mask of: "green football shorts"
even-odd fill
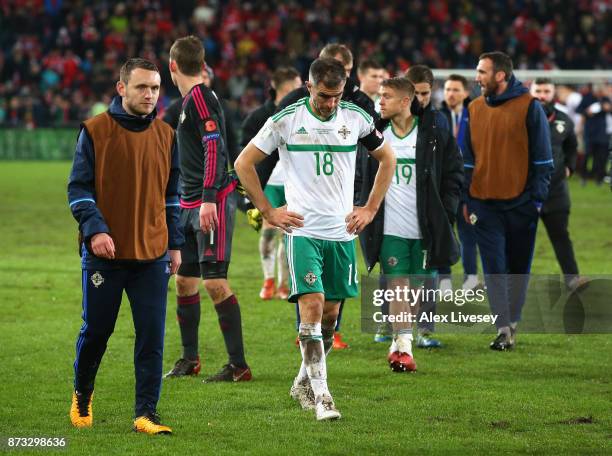
[[[286,202],[285,195],[284,186],[274,185],[266,185],[264,191],[265,196],[267,197],[273,207],[276,208],[281,207],[287,204]]]
[[[297,302],[300,295],[312,293],[324,293],[326,301],[337,301],[358,295],[358,275],[356,267],[356,255],[354,241],[334,241],[322,240],[301,236],[285,235],[285,243],[289,272],[290,293],[289,302]]]
[[[384,235],[381,248],[380,258],[380,262],[383,274],[391,276],[403,276],[414,275],[433,276],[436,270],[425,268],[425,251],[423,248],[421,239],[409,239],[391,235]]]

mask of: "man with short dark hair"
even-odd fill
[[[457,142],[460,151],[462,150],[467,130],[469,126],[469,113],[468,106],[470,101],[467,79],[461,75],[451,74],[444,83],[444,100],[440,109],[441,113],[445,115],[450,126],[451,131]],[[465,278],[462,288],[466,290],[472,290],[481,286],[477,273],[477,246],[473,227],[465,222],[462,213],[462,205],[457,216],[457,229],[461,244],[461,255]]]
[[[531,95],[540,101],[547,116],[550,128],[550,132],[554,169],[551,179],[548,197],[543,206],[540,214],[554,249],[558,262],[565,277],[565,283],[570,290],[576,290],[586,285],[587,281],[586,277],[580,277],[575,257],[572,243],[569,235],[568,226],[570,211],[570,199],[567,178],[575,172],[577,151],[577,140],[572,120],[565,113],[555,108],[554,102],[555,96],[555,86],[550,78],[537,78],[532,84],[530,90]]]
[[[353,68],[353,57],[352,53],[349,48],[345,45],[340,43],[329,43],[321,50],[319,54],[319,58],[329,58],[337,60],[341,62],[344,68],[347,79],[348,77],[349,79]]]
[[[315,409],[317,421],[340,418],[327,385],[326,357],[332,347],[333,335],[341,300],[358,295],[354,237],[372,220],[390,183],[395,165],[393,152],[375,127],[373,118],[356,105],[341,100],[346,79],[343,65],[335,59],[319,58],[311,64],[307,85],[310,95],[289,106],[270,118],[256,136],[243,150],[236,162],[236,171],[251,200],[270,224],[284,230],[290,275],[291,293],[288,300],[298,303],[300,315],[299,338],[303,362],[291,389],[291,396],[305,408]],[[286,177],[286,207],[273,208],[263,191],[255,169],[255,165],[278,148]],[[357,145],[360,141],[381,164],[367,203],[361,207],[353,207],[353,188]]]
[[[182,251],[183,263],[176,277],[177,297],[177,319],[180,327],[183,354],[166,377],[176,377],[198,374],[201,368],[199,356],[198,335],[200,316],[200,304],[199,285],[201,279],[214,305],[228,355],[228,361],[218,373],[207,378],[205,382],[230,381],[249,381],[252,375],[244,355],[240,306],[227,280],[236,207],[238,197],[235,191],[238,182],[228,173],[228,155],[225,150],[226,144],[226,124],[221,107],[215,94],[204,83],[202,75],[204,68],[204,50],[201,42],[195,35],[176,40],[171,48],[169,65],[173,83],[177,86],[184,100],[177,130],[181,175],[181,219],[186,240]]]
[[[342,101],[352,103],[363,110],[375,120],[379,118],[374,103],[357,85],[350,77],[353,65],[353,56],[346,44],[332,43],[327,45],[320,51],[319,58],[329,58],[337,60],[342,64],[345,71],[346,80],[342,96]],[[265,186],[279,158],[279,153],[275,151],[262,161],[257,167],[257,172],[262,185]],[[308,88],[303,86],[289,93],[277,106],[277,112],[302,99],[309,96]],[[356,172],[354,190],[358,192],[361,185],[360,171],[362,167],[360,162],[367,159],[368,154],[361,144],[358,143]],[[334,349],[345,349],[350,346],[343,341],[340,332],[340,325],[345,301],[341,302],[340,309],[336,331],[334,335]],[[299,312],[296,305],[297,324],[299,327]]]
[[[218,99],[223,112],[226,126],[227,144],[227,151],[230,167],[233,167],[233,164],[240,150],[240,146],[238,143],[238,129],[232,119],[232,111],[225,99]],[[181,97],[172,102],[164,112],[162,120],[163,120],[175,129],[178,127],[180,114],[181,115],[183,99]],[[214,71],[206,62],[202,74],[202,82],[212,91],[214,79]]]
[[[496,315],[497,337],[490,344],[491,349],[500,351],[511,349],[515,344],[515,336],[526,296],[540,210],[548,195],[548,190],[553,164],[548,122],[541,105],[513,75],[511,58],[501,52],[491,52],[480,55],[477,69],[476,81],[481,87],[482,95],[469,104],[470,126],[467,131],[463,150],[465,171],[464,200],[464,215],[466,222],[474,226],[483,267],[491,311]]]
[[[69,204],[73,215],[79,223],[80,244],[82,259],[83,323],[76,346],[74,393],[70,413],[71,423],[78,428],[91,427],[93,423],[92,404],[95,378],[109,339],[114,329],[124,290],[130,301],[136,336],[134,352],[136,390],[134,431],[150,434],[172,433],[171,429],[161,424],[156,410],[161,388],[164,334],[168,280],[170,275],[176,273],[181,263],[181,247],[184,241],[178,218],[178,189],[179,169],[174,130],[157,118],[155,109],[160,89],[160,75],[156,65],[144,59],[129,59],[121,69],[117,90],[119,96],[114,98],[108,111],[85,121],[81,126],[68,187]]]
[[[425,65],[413,65],[405,72],[404,76],[414,84],[415,88],[415,96],[422,108],[424,108],[430,104],[434,80],[433,71]]]
[[[376,120],[379,116],[376,111],[373,101],[363,92],[359,88],[350,77],[353,65],[353,55],[346,45],[336,43],[327,44],[319,53],[319,58],[331,58],[341,62],[345,71],[346,79],[342,96],[342,101],[353,103],[362,109]],[[276,151],[257,166],[257,170],[262,186],[266,184],[279,158]],[[296,102],[305,97],[309,96],[309,91],[304,85],[286,95],[280,102],[277,107],[277,112]]]
[[[259,295],[262,300],[270,300],[276,296],[280,299],[287,300],[289,293],[287,283],[288,275],[286,255],[283,241],[279,242],[278,249],[275,248],[276,229],[263,220],[261,228],[261,234],[259,244],[259,250],[264,276],[264,281]],[[265,104],[251,112],[245,119],[242,126],[243,132],[242,137],[243,147],[247,145],[265,123],[268,118],[274,114],[277,105],[288,93],[298,88],[303,84],[297,69],[290,67],[279,67],[273,72],[271,80],[271,98],[267,100]],[[264,192],[274,207],[279,207],[286,204],[284,186],[284,174],[279,161],[274,169],[265,187]],[[274,279],[276,265],[278,270],[278,286],[277,288]]]
[[[384,69],[382,65],[375,60],[371,59],[366,59],[359,64],[357,74],[360,84],[360,90],[366,94],[376,105],[380,97],[379,93],[384,75]]]

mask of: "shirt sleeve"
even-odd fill
[[[367,118],[363,116],[359,116],[360,121],[359,142],[369,151],[374,151],[379,149],[384,143],[384,138],[382,134],[377,129],[375,125],[374,121],[371,117]]]
[[[281,132],[282,122],[275,122],[271,116],[266,122],[256,135],[251,142],[259,149],[267,155],[271,155],[282,143],[282,137]]]
[[[465,133],[462,151],[464,171],[464,177],[461,198],[463,202],[467,202],[469,198],[469,189],[471,185],[472,177],[475,166],[475,158],[473,152],[471,139],[470,127],[468,123]]]
[[[548,195],[548,191],[550,182],[550,178],[554,168],[552,156],[550,134],[550,129],[548,121],[539,101],[533,99],[528,110],[527,118],[526,122],[527,126],[531,174],[531,196],[534,201],[540,203],[545,201]]]
[[[198,85],[192,90],[192,100],[189,102],[192,107],[195,106],[198,116],[188,116],[195,124],[194,126],[197,132],[203,152],[204,168],[202,195],[202,202],[216,203],[217,192],[221,189],[225,176],[224,169],[226,162],[224,157],[228,156],[223,149],[226,145],[221,134],[221,123],[222,117],[221,108],[217,99],[213,96],[206,96]]]
[[[79,133],[67,190],[69,206],[73,216],[79,224],[79,229],[85,242],[89,241],[91,237],[98,233],[109,233],[110,231],[104,219],[102,214],[96,204],[95,185],[95,165],[94,150],[92,142],[84,127]]]
[[[180,208],[178,191],[179,185],[179,165],[177,144],[175,135],[172,147],[171,166],[170,173],[166,189],[165,199],[166,203],[166,221],[168,232],[168,249],[173,250],[179,249],[184,243],[184,236],[182,227],[179,222]]]

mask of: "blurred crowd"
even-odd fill
[[[167,69],[168,49],[175,38],[193,33],[202,38],[208,62],[215,71],[214,89],[235,109],[238,119],[265,100],[270,72],[280,64],[291,64],[303,73],[324,44],[333,40],[348,44],[359,59],[373,58],[384,64],[392,75],[416,62],[435,68],[475,68],[479,53],[492,49],[503,50],[512,56],[517,68],[542,69],[581,69],[610,68],[612,61],[612,41],[606,27],[610,19],[609,2],[604,0],[553,0],[546,2],[531,0],[468,0],[460,2],[441,0],[407,2],[399,0],[318,0],[295,1],[137,0],[128,2],[73,0],[0,0],[0,125],[26,127],[73,125],[105,109],[114,93],[120,65],[129,57],[140,56],[156,62],[162,72],[163,91],[158,108],[161,113],[178,93],[172,85]]]

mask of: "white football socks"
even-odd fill
[[[411,332],[405,332],[401,329],[400,332],[395,336],[390,349],[391,352],[398,351],[402,353],[407,353],[412,357],[412,346],[413,336]],[[404,330],[406,331],[412,331],[410,330]]]
[[[323,344],[326,357],[328,356],[333,346],[333,337],[335,330],[336,325],[336,321],[335,321],[327,326],[322,326],[322,330]]]
[[[259,249],[262,267],[265,279],[275,278],[275,259],[276,253],[274,247],[275,233],[275,229],[271,228],[263,229],[259,242]]]
[[[299,329],[300,347],[302,354],[303,361],[302,366],[304,367],[310,381],[315,397],[326,396],[330,396],[327,384],[326,358],[323,346],[321,327],[321,323],[301,323]],[[298,375],[302,374],[302,367]]]
[[[281,240],[278,247],[277,252],[277,261],[278,281],[279,285],[287,285],[288,281],[288,265],[285,248],[285,243]]]

